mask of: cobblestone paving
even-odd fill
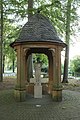
[[[27,95],[26,97],[26,101],[24,102],[16,102],[14,99],[13,94],[13,90],[4,90],[0,91],[0,120],[80,120],[80,93],[78,92],[66,90],[63,91],[63,98],[62,102],[53,102],[50,96],[48,95],[43,95],[43,98],[41,99],[34,99],[33,96]]]

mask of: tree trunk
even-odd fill
[[[32,15],[33,4],[33,0],[28,0],[28,22],[29,20]]]
[[[3,55],[3,72],[4,74],[5,62],[5,55]]]
[[[28,69],[27,67],[28,71],[28,77],[27,75],[28,82],[33,75],[32,62],[32,55],[33,54],[29,55],[28,60]],[[28,0],[28,22],[29,20],[32,15],[33,2],[33,0]]]
[[[65,52],[65,59],[64,64],[64,68],[63,81],[61,82],[67,83],[68,81],[68,71],[69,57],[69,50],[70,36],[70,26],[71,14],[70,15],[71,7],[71,0],[68,0],[67,5],[66,18],[66,34],[65,38],[66,40],[65,41],[67,45]]]
[[[3,80],[3,76],[2,63],[2,48],[3,36],[3,7],[2,0],[1,0],[0,9],[0,82],[4,81]]]
[[[63,79],[62,83],[68,83],[68,69],[69,57],[69,46],[66,46],[65,53],[65,57],[64,66],[64,70]]]
[[[15,62],[13,58],[13,67],[12,65],[13,68],[12,69],[14,74],[15,70]]]
[[[2,64],[3,68],[3,74],[5,70],[5,53],[3,52],[3,66]],[[5,43],[3,43],[3,51],[5,49]]]

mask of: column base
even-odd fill
[[[26,100],[26,91],[24,90],[20,91],[22,90],[14,90],[14,96],[16,100],[17,101],[22,102]]]
[[[62,85],[58,84],[60,85],[53,85],[52,95],[53,101],[59,102],[57,101],[62,101],[62,88],[63,90]]]
[[[53,90],[52,93],[52,97],[53,101],[58,102],[62,101],[62,90]]]

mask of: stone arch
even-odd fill
[[[49,61],[48,66],[49,66],[49,72],[48,72],[49,78],[48,79],[49,82],[48,82],[48,88],[46,92],[48,92],[50,94],[51,93],[51,89],[52,89],[52,83],[53,83],[53,67],[52,67],[52,64],[53,64],[53,56],[51,50],[49,50],[48,48],[31,48],[31,49],[28,49],[27,53],[26,53],[26,61],[27,61],[29,55],[33,53],[40,53],[40,54],[45,54],[48,57],[48,61]],[[30,82],[30,81],[28,81],[28,79],[27,79],[27,71],[26,70],[27,70],[27,67],[25,68],[26,75],[25,76],[26,76],[26,80],[27,80],[27,82]],[[28,91],[30,94],[31,92],[33,93],[32,91],[34,91],[29,88],[31,91]],[[25,66],[27,66],[27,62],[26,62],[26,65]],[[27,86],[30,87],[30,86]],[[32,88],[33,89],[33,87]],[[29,85],[29,84],[28,84]],[[33,86],[34,86],[34,85]]]

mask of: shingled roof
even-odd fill
[[[47,41],[57,43],[62,43],[63,45],[63,41],[57,36],[57,33],[54,27],[50,21],[49,20],[49,19],[39,13],[36,13],[36,14],[32,16],[28,22],[24,25],[18,38],[15,42],[15,43],[30,42],[28,41],[33,42],[33,41],[37,42],[35,41],[39,42],[37,41],[42,42],[46,42]]]

